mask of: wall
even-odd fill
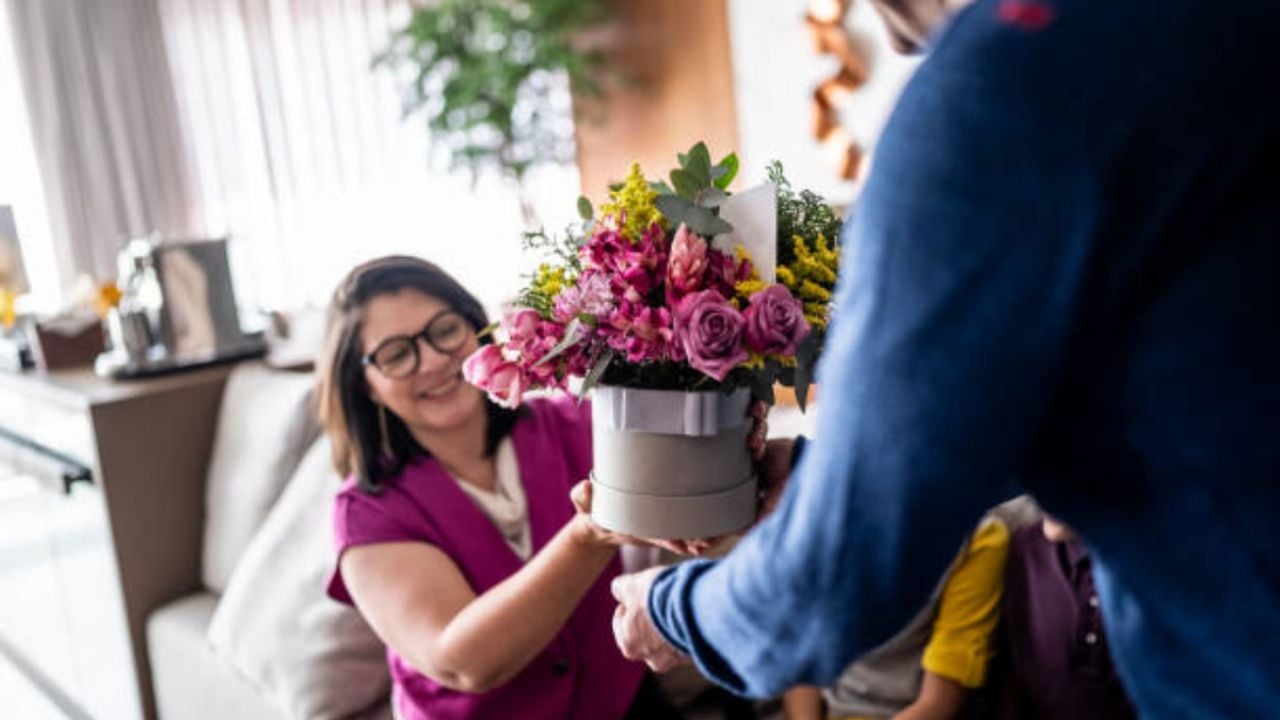
[[[849,203],[856,194],[856,184],[839,180],[836,175],[837,160],[811,136],[811,94],[815,86],[838,69],[836,59],[815,54],[804,18],[807,3],[797,0],[729,0],[728,4],[740,153],[744,162],[745,181],[752,183],[764,180],[767,163],[774,158],[782,161],[793,184],[809,187],[838,203]],[[873,145],[901,89],[920,61],[894,53],[876,13],[866,0],[855,0],[847,26],[866,49],[871,70],[869,82],[845,100],[841,118],[849,132],[866,147]]]
[[[622,179],[632,162],[639,162],[649,178],[663,177],[676,164],[676,153],[685,151],[699,139],[706,142],[715,160],[739,146],[728,15],[725,0],[620,0],[614,3],[617,20],[600,41],[610,49],[614,73],[603,102],[578,104],[579,116],[577,124],[578,164],[583,192],[595,202],[603,200],[608,183]]]

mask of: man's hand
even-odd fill
[[[666,642],[653,624],[647,609],[647,601],[650,588],[657,575],[666,568],[655,567],[638,573],[620,576],[614,579],[611,587],[613,595],[619,604],[615,611],[612,625],[616,641],[624,657],[630,660],[643,660],[654,672],[664,672],[676,666],[690,662],[688,657]]]

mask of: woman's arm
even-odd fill
[[[581,513],[558,532],[548,544],[513,575],[477,597],[457,565],[441,550],[425,543],[401,542],[358,546],[345,551],[340,561],[342,574],[354,602],[384,642],[421,673],[452,689],[467,692],[483,692],[502,684],[521,671],[554,638],[617,550]]]

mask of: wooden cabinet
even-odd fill
[[[184,519],[203,516],[203,484],[221,392],[229,369],[220,367],[145,381],[115,383],[98,378],[87,370],[34,374],[0,374],[0,649],[71,716],[108,720],[155,717],[145,639],[145,619],[158,605],[199,589],[201,527]]]

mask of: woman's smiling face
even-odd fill
[[[462,362],[479,347],[474,328],[461,320],[468,338],[455,352],[441,353],[419,337],[416,341],[420,360],[416,371],[403,378],[392,378],[371,364],[366,366],[364,371],[373,399],[404,421],[415,436],[450,431],[463,426],[477,414],[485,412],[481,391],[462,380]],[[362,354],[368,354],[389,338],[419,334],[434,319],[452,309],[443,301],[413,289],[405,289],[397,292],[375,296],[364,306],[361,338]]]

